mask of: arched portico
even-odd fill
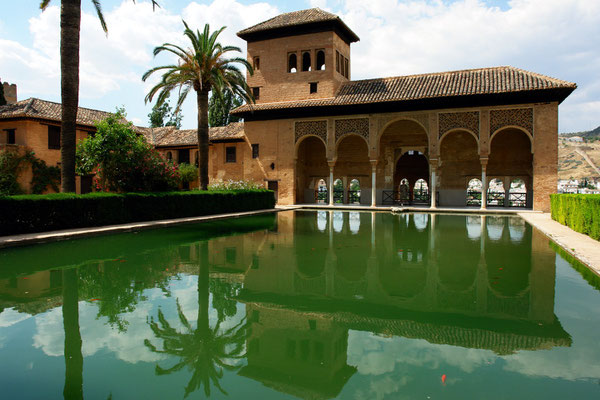
[[[329,168],[326,156],[326,144],[320,137],[313,135],[306,135],[297,142],[295,147],[296,165],[296,203],[311,203],[316,202],[315,194],[318,189],[318,182],[322,179],[328,182],[329,174]]]

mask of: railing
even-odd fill
[[[342,190],[335,190],[334,188],[334,203],[344,203],[344,191]]]
[[[315,202],[318,203],[327,203],[328,201],[328,191],[327,189],[321,190],[323,189],[317,189],[319,190],[315,190]]]
[[[481,203],[482,195],[481,191],[469,190],[467,190],[467,194],[466,203],[467,206],[481,206]]]
[[[360,203],[361,191],[359,190],[349,190],[348,193],[348,202],[349,204]]]
[[[386,190],[382,190],[382,205],[408,204],[412,204],[410,199],[410,195],[408,192],[400,191]]]
[[[430,197],[429,193],[427,189],[418,189],[413,191],[413,198],[411,204],[426,204],[430,203]]]
[[[488,192],[487,195],[487,205],[490,206],[504,206],[505,198],[505,193],[503,192]]]
[[[519,192],[517,193],[509,193],[509,203],[510,207],[526,207],[527,205],[527,193]]]

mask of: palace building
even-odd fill
[[[433,207],[523,207],[549,212],[549,194],[556,192],[558,163],[558,106],[576,89],[576,84],[508,66],[352,81],[351,45],[360,39],[337,15],[315,8],[283,14],[238,32],[238,36],[247,41],[247,58],[254,68],[254,74],[246,77],[257,102],[233,109],[232,115],[243,118],[244,122],[210,129],[209,174],[211,180],[253,180],[275,191],[279,204],[350,203],[367,205],[421,204]],[[11,104],[0,108],[0,147],[28,146],[51,166],[59,161],[60,104],[34,99],[16,101],[16,87],[4,86]],[[197,163],[197,130],[136,127],[164,156],[178,162]],[[78,116],[78,137],[82,138],[95,131],[94,122],[108,113],[80,108]],[[82,177],[78,182],[78,192],[90,190],[90,177]]]
[[[247,77],[257,102],[239,107],[231,113],[244,118],[244,132],[247,145],[259,150],[257,158],[244,157],[244,178],[270,182],[270,187],[277,190],[279,204],[313,203],[321,199],[327,202],[353,202],[370,205],[425,202],[433,206],[465,206],[473,203],[510,206],[519,205],[549,212],[549,194],[556,191],[557,173],[558,105],[576,88],[575,84],[508,66],[352,81],[351,45],[360,38],[336,15],[315,8],[283,14],[237,33],[247,44],[247,56],[255,71]],[[486,202],[471,195],[469,187],[479,187],[485,194],[492,181],[494,189]]]

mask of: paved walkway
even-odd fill
[[[561,224],[551,219],[550,213],[519,213],[519,215],[529,223],[541,231],[565,250],[587,266],[598,275],[600,275],[600,242],[595,240],[588,236],[574,231],[568,227]]]
[[[277,208],[244,212],[211,215],[205,216],[183,218],[129,223],[125,224],[55,231],[6,236],[0,237],[0,248],[12,247],[40,243],[57,241],[109,234],[160,228],[177,225],[211,221],[229,218],[237,218],[246,216],[277,212],[288,208],[278,207]]]

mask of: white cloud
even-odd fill
[[[31,317],[30,315],[25,313],[21,313],[11,308],[3,310],[0,314],[0,327],[4,328],[12,326]]]

